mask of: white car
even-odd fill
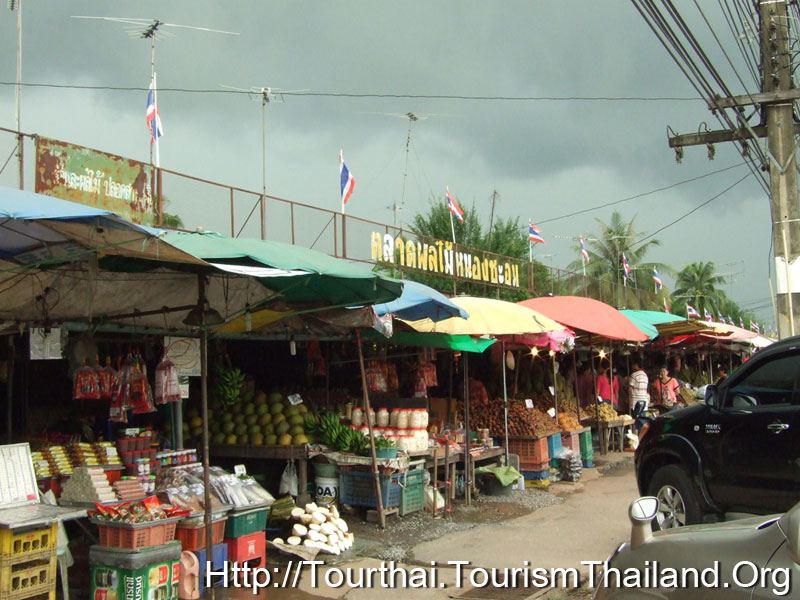
[[[749,599],[800,598],[800,502],[783,515],[763,516],[713,524],[689,526],[652,533],[651,522],[658,510],[658,500],[654,497],[644,497],[633,502],[629,510],[632,526],[631,541],[621,544],[592,578],[595,600],[674,599]]]

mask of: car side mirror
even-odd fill
[[[631,537],[631,548],[635,550],[648,541],[652,536],[652,531],[651,522],[658,510],[659,502],[657,498],[650,496],[638,498],[631,503],[629,507],[629,518],[632,524]]]
[[[787,541],[787,548],[789,556],[796,564],[800,565],[800,502],[781,517],[778,523],[781,530],[785,536]]]
[[[705,393],[705,401],[706,405],[714,407],[718,407],[718,387],[714,384],[710,384],[706,386]]]

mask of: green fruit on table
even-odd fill
[[[234,431],[238,437],[239,436],[246,434],[248,426],[247,425],[242,423],[237,425],[236,426],[234,430]]]
[[[272,423],[268,423],[267,425],[262,426],[261,431],[265,434],[263,435],[268,435],[274,433],[275,433],[275,427]]]
[[[281,413],[277,413],[279,414],[272,415],[272,423],[277,426],[280,422],[285,422],[286,420],[285,416]]]
[[[306,435],[302,434],[296,434],[292,439],[292,444],[295,445],[300,445],[308,443],[309,441]]]
[[[245,434],[242,435],[238,436],[237,437],[237,444],[240,445],[249,445],[249,435]]]
[[[282,435],[278,438],[278,445],[283,446],[291,446],[292,444],[292,436],[287,433]]]
[[[223,422],[233,421],[233,417],[234,417],[233,413],[229,412],[225,411],[227,412],[222,413],[220,420]]]
[[[268,413],[269,409],[268,405],[264,404],[260,404],[256,406],[256,414],[260,416]]]
[[[260,416],[259,421],[258,421],[260,425],[265,426],[272,423],[273,418],[271,414],[267,413]]]
[[[264,435],[260,433],[255,433],[250,436],[250,444],[255,445],[259,446],[264,444]]]
[[[222,432],[225,434],[230,434],[234,432],[236,425],[236,424],[231,421],[229,421],[222,424]]]
[[[276,445],[277,443],[277,435],[273,434],[269,434],[265,436],[265,445]]]
[[[261,428],[262,427],[257,424],[253,424],[248,427],[248,434],[261,434]]]
[[[265,392],[261,391],[260,391],[256,394],[255,398],[255,402],[260,405],[267,404],[267,396]]]
[[[273,403],[270,407],[270,413],[274,415],[280,413],[284,412],[284,407],[282,404],[278,403]]]
[[[237,436],[234,434],[229,434],[225,439],[225,444],[228,445],[235,445],[237,441]]]
[[[221,445],[225,443],[226,438],[226,434],[221,432],[216,434],[215,433],[213,440],[214,445]]]
[[[254,414],[250,414],[245,417],[245,421],[244,422],[248,425],[250,425],[257,424],[259,420],[258,416]]]
[[[247,415],[254,414],[255,412],[255,405],[251,403],[244,405],[244,414]]]
[[[244,414],[238,414],[234,416],[233,421],[234,423],[239,424],[244,423],[246,418]]]
[[[299,410],[297,406],[291,405],[284,410],[284,414],[285,414],[287,418],[289,418],[295,415],[299,414]]]
[[[290,426],[288,422],[284,421],[275,426],[275,432],[279,435],[285,434],[289,432]]]
[[[294,425],[289,429],[288,433],[293,436],[302,435],[306,434],[302,425]]]
[[[287,419],[289,420],[290,425],[303,425],[305,421],[305,419],[302,415],[296,414]]]
[[[283,398],[282,394],[278,392],[273,392],[269,394],[268,401],[270,404],[279,403]]]

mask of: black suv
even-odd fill
[[[646,424],[635,455],[637,482],[640,494],[659,497],[660,507],[654,526],[665,528],[718,520],[726,512],[766,514],[784,512],[800,500],[800,335],[776,343],[758,352],[717,387],[710,384],[706,390],[706,403],[669,412]]]

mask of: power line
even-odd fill
[[[538,221],[539,225],[583,214],[604,208],[633,200],[664,191],[714,175],[728,171],[746,165],[746,163],[741,163],[685,180],[671,184],[667,186],[621,199],[599,205],[571,213],[548,219]],[[521,229],[527,228],[527,224],[525,227],[521,227]]]
[[[443,100],[504,101],[606,101],[611,102],[624,101],[628,102],[687,101],[702,101],[703,97],[681,97],[659,96],[652,97],[640,96],[486,96],[443,94],[384,93],[370,92],[328,92],[295,91],[291,92],[279,92],[282,96],[305,97],[358,98],[420,99]],[[149,89],[137,86],[100,86],[65,84],[33,83],[22,83],[22,87],[38,88],[113,91],[128,91],[143,92]],[[181,88],[159,88],[159,93],[231,94],[248,94],[251,92],[225,89]],[[0,81],[0,86],[16,86],[17,82],[10,82]]]

